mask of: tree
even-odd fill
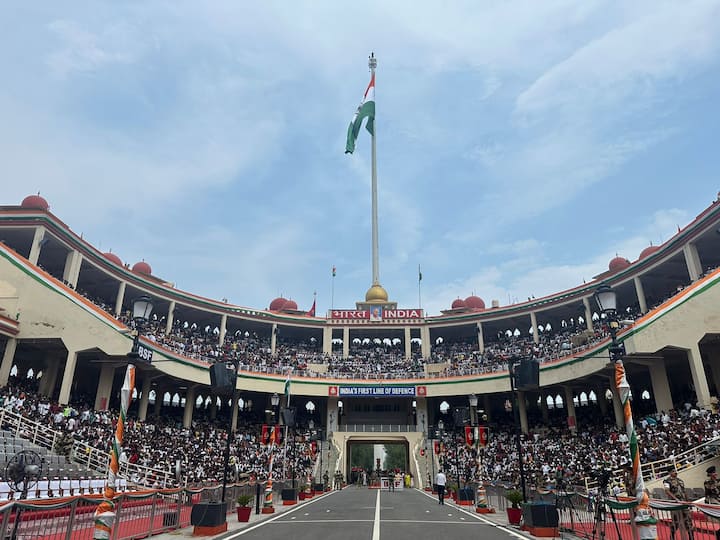
[[[384,469],[388,470],[395,469],[399,469],[406,472],[407,466],[407,450],[404,444],[384,444],[385,458]]]

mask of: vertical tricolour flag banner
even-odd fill
[[[284,392],[286,400],[286,406],[289,406],[290,401],[290,397],[291,375],[291,369],[288,369],[287,377],[285,383],[284,388]]]
[[[371,135],[374,135],[375,99],[375,77],[374,72],[361,102],[348,128],[346,147],[345,153],[353,153],[355,149],[355,144],[361,128],[363,120],[367,117],[366,128]]]

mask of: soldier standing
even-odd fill
[[[717,481],[717,474],[715,465],[705,469],[709,479],[704,482],[705,496],[705,503],[710,504],[720,504],[720,487]]]
[[[670,472],[669,476],[664,480],[663,485],[667,497],[672,500],[684,503],[688,500],[685,489],[684,481],[678,477],[677,470],[673,468]],[[688,540],[694,540],[692,520],[689,508],[672,511],[671,538],[675,539],[675,531],[684,529],[687,533]]]

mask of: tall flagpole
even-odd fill
[[[418,304],[419,309],[422,309],[421,294],[421,287],[422,275],[421,271],[420,264],[418,264]]]
[[[376,150],[376,138],[377,124],[376,117],[373,121],[373,128],[371,140],[371,159],[372,181],[372,273],[373,285],[379,285],[379,275],[378,220],[377,183]],[[368,63],[371,73],[371,80],[375,80],[375,72],[377,65],[377,60],[371,52]]]

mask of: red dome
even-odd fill
[[[609,270],[612,272],[617,272],[626,268],[630,266],[630,262],[626,259],[618,256],[612,259],[609,263]]]
[[[454,309],[458,309],[467,307],[465,301],[459,298],[458,298],[452,302],[452,304],[451,308]]]
[[[472,295],[466,298],[464,302],[466,307],[472,309],[480,310],[485,309],[485,304],[483,300],[475,295]]]
[[[651,245],[642,250],[640,254],[639,259],[642,259],[652,254],[660,249],[660,246],[655,246]]]
[[[105,258],[120,266],[122,266],[122,262],[120,258],[115,254],[111,252],[108,252],[103,254]]]
[[[38,194],[36,195],[30,195],[24,198],[21,204],[21,207],[31,209],[40,209],[45,211],[48,210],[49,206],[46,200]]]
[[[140,261],[142,262],[138,262],[133,265],[132,270],[133,272],[138,273],[149,275],[151,275],[152,271],[150,265],[144,261]]]
[[[278,297],[271,302],[269,308],[270,311],[278,311],[282,310],[285,305],[287,301],[288,300],[282,297]]]
[[[292,300],[287,300],[282,309],[285,310],[297,310],[298,306],[296,302]]]

